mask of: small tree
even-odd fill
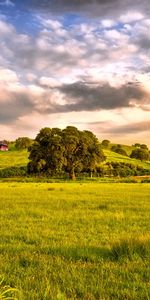
[[[132,145],[133,147],[140,148],[141,144],[140,146],[140,143],[136,143]]]
[[[29,147],[30,147],[33,142],[30,138],[26,137],[18,137],[20,138],[16,139],[15,144],[16,149],[19,149],[17,150],[21,149],[25,149]]]
[[[148,150],[140,149],[142,148],[136,148],[138,149],[134,149],[131,154],[130,157],[133,158],[141,160],[141,161],[146,160],[146,161],[150,160],[150,154]]]
[[[108,140],[103,140],[101,144],[103,148],[108,148],[110,144],[110,141]]]
[[[140,147],[141,149],[148,150],[148,146],[145,144],[141,144]]]
[[[122,155],[127,156],[127,154],[125,150],[120,146],[122,145],[117,144],[119,145],[113,145],[111,148],[112,151]]]

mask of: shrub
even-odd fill
[[[10,177],[25,176],[27,175],[27,168],[23,166],[21,167],[10,167],[3,169],[0,170],[0,178],[6,178]]]
[[[141,183],[150,183],[150,178],[143,178],[141,181]]]
[[[108,140],[103,140],[101,144],[103,148],[108,148],[108,147],[110,143],[110,141]]]
[[[121,146],[122,145],[115,145],[111,147],[111,149],[112,151],[125,156],[128,156],[126,152]]]

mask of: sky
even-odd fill
[[[25,136],[34,138],[42,127],[53,127],[64,128],[69,125],[74,126],[81,130],[89,130],[95,133],[100,140],[107,139],[117,143],[132,144],[136,142],[147,143],[150,147],[150,0],[144,0],[123,0],[63,0],[0,0],[0,139],[14,140],[18,137]]]

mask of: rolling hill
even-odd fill
[[[29,154],[27,150],[16,150],[14,146],[14,144],[10,144],[9,151],[5,152],[0,152],[0,169],[3,169],[8,167],[12,167],[16,166],[17,167],[26,166],[28,162],[28,156]],[[111,146],[116,144],[110,144],[109,148],[107,149],[103,149],[104,153],[106,157],[106,162],[122,162],[140,166],[146,169],[150,170],[150,162],[142,161],[136,159],[132,159],[128,156],[124,156],[119,154],[112,151],[111,150]],[[125,150],[129,156],[134,148],[133,146],[123,145],[120,146]]]

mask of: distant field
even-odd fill
[[[19,295],[16,299],[33,300],[48,300],[81,299],[90,300],[99,299],[106,300],[111,299],[146,300],[150,299],[150,222],[149,218],[150,204],[150,184],[135,184],[69,183],[8,183],[0,183],[1,233],[0,258],[1,274],[4,278],[4,283],[19,289]]]

